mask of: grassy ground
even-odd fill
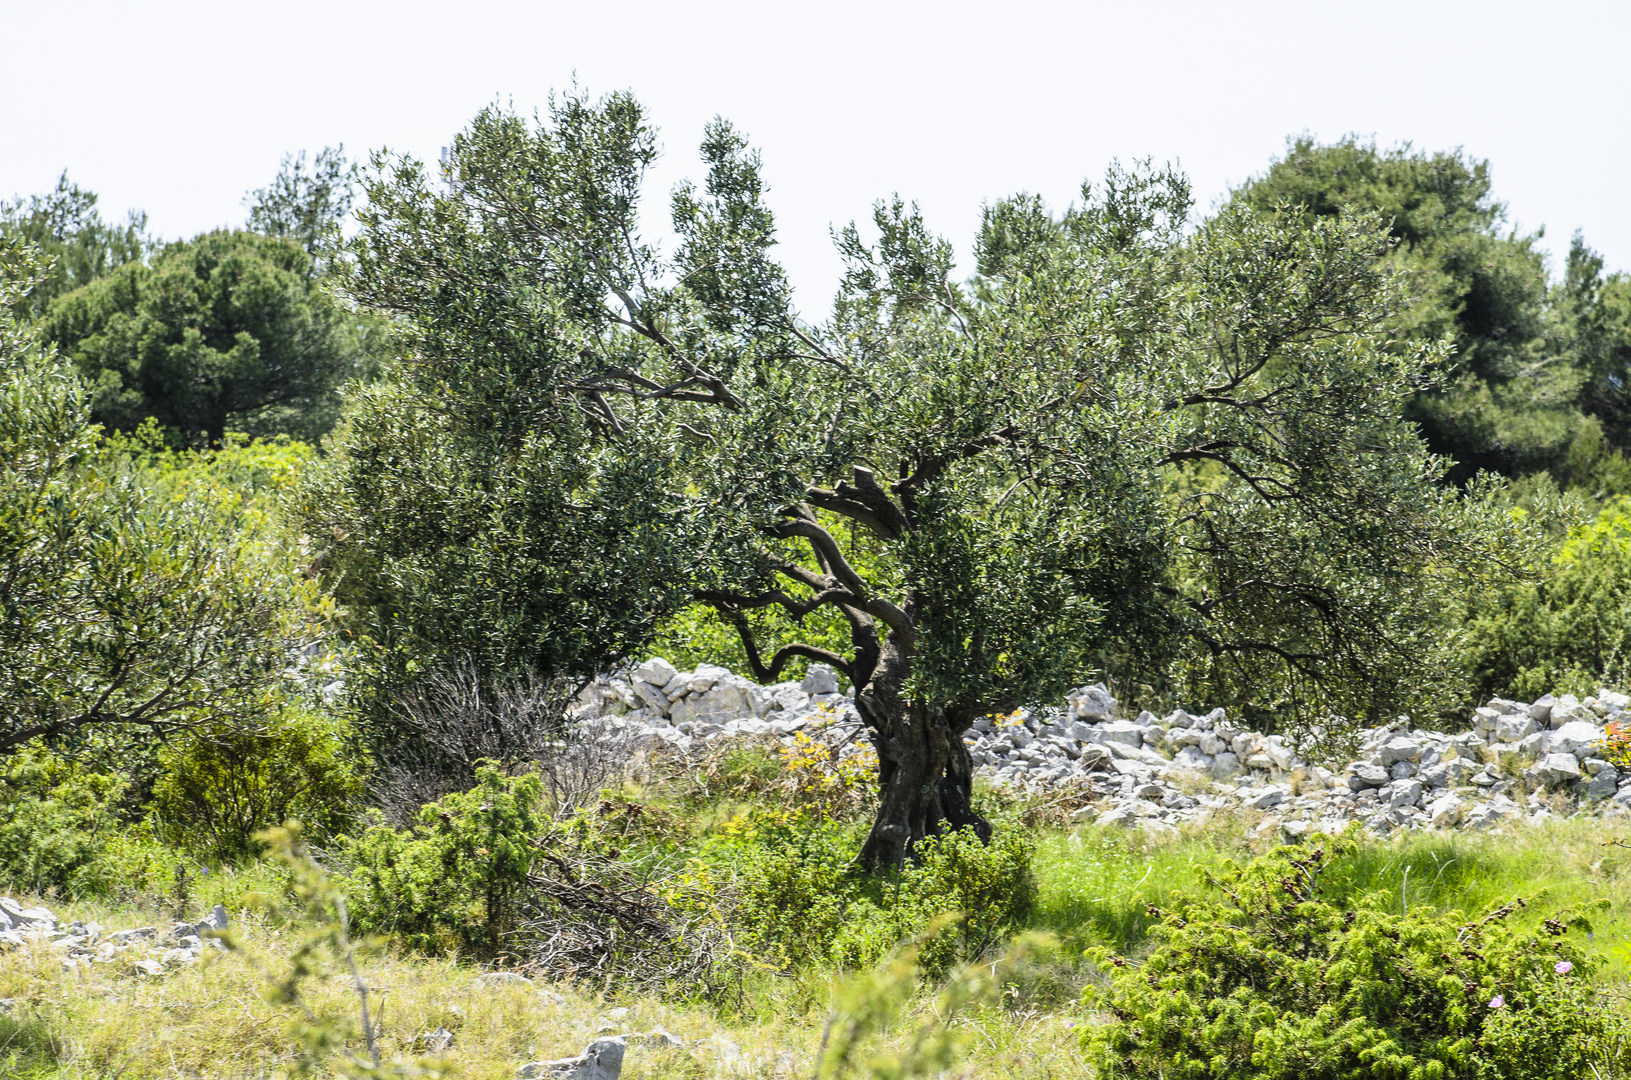
[[[112,963],[66,973],[51,954],[0,954],[0,997],[12,1001],[0,1018],[0,1078],[262,1077],[293,1062],[300,1022],[351,1033],[337,1052],[362,1053],[350,976],[338,965],[305,982],[300,1007],[270,1005],[266,991],[283,975],[305,927],[280,923],[245,907],[245,896],[277,887],[273,871],[256,868],[196,882],[181,905],[193,918],[217,901],[229,906],[244,947],[155,980],[137,976]],[[622,996],[616,986],[481,985],[478,970],[446,958],[429,959],[378,952],[362,956],[360,968],[382,1022],[380,1043],[385,1057],[419,1058],[424,1034],[445,1027],[456,1036],[447,1054],[422,1059],[474,1080],[512,1078],[521,1062],[576,1054],[599,1032],[668,1029],[685,1041],[679,1048],[630,1050],[622,1075],[630,1079],[811,1076],[832,1001],[843,994],[841,977],[813,972],[794,978],[750,977],[735,1000],[725,1004]],[[1135,953],[1143,944],[1150,902],[1166,907],[1206,889],[1206,874],[1270,846],[1250,818],[1227,818],[1173,837],[1087,828],[1044,830],[1038,846],[1035,927],[1052,937],[1011,970],[998,972],[996,994],[962,1012],[950,1027],[959,1044],[950,1076],[1020,1079],[1087,1077],[1076,1050],[1082,1015],[1077,996],[1090,975],[1080,949],[1097,942]],[[1368,841],[1330,888],[1361,903],[1482,911],[1520,896],[1550,908],[1606,897],[1611,908],[1597,921],[1594,947],[1609,960],[1601,977],[1622,990],[1631,989],[1631,849],[1609,845],[1599,823],[1579,818],[1495,834],[1437,834]],[[169,924],[179,913],[174,898],[127,905],[46,901],[62,919],[94,919],[110,929]],[[886,1026],[873,1051],[897,1049],[938,1025],[933,991],[919,991]]]

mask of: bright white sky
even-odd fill
[[[1436,150],[1459,147],[1491,162],[1496,193],[1521,229],[1546,226],[1548,248],[1559,255],[1577,228],[1614,269],[1631,269],[1631,224],[1625,179],[1631,172],[1631,3],[1424,0],[1008,3],[755,2],[618,0],[604,3],[291,0],[273,4],[0,0],[0,197],[49,190],[61,170],[101,195],[105,214],[145,208],[157,233],[172,238],[243,221],[243,193],[270,181],[284,152],[343,142],[352,155],[383,146],[429,159],[483,105],[501,96],[528,113],[574,77],[592,92],[632,88],[660,127],[666,153],[652,190],[659,211],[674,180],[700,174],[694,151],[704,122],[717,112],[733,120],[762,148],[787,265],[806,317],[821,318],[839,273],[827,229],[868,214],[874,200],[900,191],[966,256],[981,202],[1029,189],[1062,206],[1112,159],[1177,160],[1190,175],[1202,210],[1269,163],[1293,132],[1330,140],[1350,131]]]

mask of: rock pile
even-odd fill
[[[0,897],[0,951],[49,949],[61,956],[64,971],[91,964],[125,963],[133,974],[155,976],[195,962],[207,947],[224,948],[214,932],[228,929],[228,916],[224,907],[217,904],[212,913],[196,923],[176,923],[167,934],[154,927],[143,927],[106,933],[98,923],[74,921],[62,927],[53,913],[44,907],[23,908],[10,897]]]
[[[692,672],[681,672],[665,659],[652,658],[624,675],[598,679],[580,694],[575,712],[582,719],[610,719],[618,728],[656,737],[686,751],[702,741],[746,735],[771,735],[787,737],[813,726],[831,726],[828,721],[853,730],[860,722],[849,697],[840,692],[838,680],[832,668],[815,663],[802,681],[761,686],[720,667],[703,664]]]
[[[964,735],[978,773],[1001,785],[1031,790],[1072,785],[1093,798],[1078,817],[1159,830],[1198,820],[1219,810],[1245,808],[1265,812],[1264,826],[1293,834],[1341,829],[1357,819],[1379,833],[1399,828],[1487,827],[1503,821],[1541,821],[1562,809],[1592,808],[1607,815],[1631,814],[1631,774],[1622,775],[1600,754],[1609,721],[1631,721],[1631,697],[1604,689],[1584,699],[1548,695],[1530,703],[1494,699],[1474,711],[1472,730],[1456,734],[1413,729],[1405,719],[1363,733],[1361,757],[1335,772],[1309,764],[1278,736],[1263,736],[1232,724],[1221,707],[1199,716],[1180,710],[1161,718],[1145,711],[1133,719],[1118,718],[1118,702],[1101,684],[1072,691],[1063,706],[981,719]],[[799,733],[832,741],[846,754],[857,749],[860,719],[830,668],[814,664],[803,681],[760,686],[715,666],[682,673],[666,660],[652,659],[620,676],[601,678],[580,694],[576,714],[686,750],[717,739],[756,735],[791,741]]]

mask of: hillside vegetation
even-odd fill
[[[139,215],[110,224],[75,183],[0,206],[0,1075],[19,1078],[296,1076],[1362,1078],[1631,1077],[1631,697],[1631,284],[1576,236],[1560,266],[1508,226],[1488,165],[1461,154],[1303,138],[1206,215],[1175,168],[1113,166],[1063,208],[1022,193],[984,205],[969,277],[917,207],[898,196],[834,235],[846,272],[830,312],[800,312],[775,257],[777,221],[748,135],[719,119],[701,132],[701,178],[666,193],[672,237],[641,234],[658,136],[633,95],[568,93],[532,118],[495,106],[474,117],[439,168],[383,151],[355,165],[337,148],[289,157],[237,228],[161,243]]]

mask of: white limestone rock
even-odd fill
[[[1578,760],[1573,754],[1564,752],[1555,752],[1547,755],[1530,770],[1537,781],[1548,786],[1556,786],[1582,779]]]
[[[665,686],[680,673],[667,659],[656,657],[648,660],[634,669],[633,674],[635,678],[658,688]]]
[[[834,694],[839,693],[839,685],[836,673],[827,664],[811,663],[800,686],[801,691],[807,695]]]

